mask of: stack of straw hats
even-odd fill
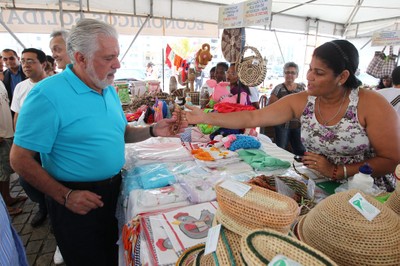
[[[297,203],[292,199],[288,197],[266,189],[251,184],[251,189],[245,196],[241,197],[230,191],[216,184],[217,199],[219,207],[213,222],[213,226],[221,223],[221,228],[216,251],[210,254],[204,255],[204,247],[188,249],[181,256],[176,265],[201,265],[205,266],[224,265],[260,265],[259,260],[263,265],[265,260],[269,261],[278,254],[282,254],[292,260],[296,260],[303,265],[336,265],[335,263],[318,251],[309,246],[298,241],[286,235],[290,226],[296,219],[299,211]],[[273,229],[265,229],[269,227]]]
[[[385,203],[387,207],[388,207],[398,214],[399,216],[400,214],[400,183],[398,182],[397,181],[397,186],[394,192],[393,192]]]
[[[400,217],[390,209],[373,198],[361,192],[360,193],[367,201],[381,211],[373,220],[369,221],[354,208],[348,201],[358,192],[356,189],[331,195],[322,201],[305,216],[298,223],[296,232],[300,240],[322,252],[341,265],[400,265]]]
[[[241,246],[242,256],[247,265],[268,265],[272,259],[278,255],[282,255],[302,265],[326,265],[332,266],[337,264],[317,250],[295,239],[272,230],[264,229],[262,230],[256,230],[251,232],[241,240]]]
[[[242,235],[246,234],[255,229],[270,228],[283,233],[288,233],[291,225],[296,219],[299,213],[299,208],[295,200],[288,197],[252,184],[247,184],[252,188],[242,197],[241,197],[217,184],[215,189],[219,206],[216,215],[218,221],[230,230]]]

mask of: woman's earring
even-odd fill
[[[338,84],[338,86],[341,86],[342,85],[340,81]]]

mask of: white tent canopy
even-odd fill
[[[121,34],[133,34],[142,28],[142,34],[164,36],[185,36],[218,37],[218,15],[219,7],[242,2],[229,0],[116,0],[40,0],[36,1],[26,0],[0,0],[0,21],[3,27],[0,27],[0,31],[21,32],[49,33],[56,28],[64,28],[69,29],[80,17],[92,17],[106,21],[116,26]],[[397,30],[400,19],[400,0],[272,0],[271,22],[263,28],[270,30],[295,32],[308,34],[310,33],[322,36],[332,36],[348,38],[370,37],[373,32],[385,29],[390,30]]]

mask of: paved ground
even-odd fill
[[[24,244],[30,266],[54,266],[53,257],[56,246],[56,242],[52,233],[50,232],[49,219],[48,219],[40,226],[34,229],[29,223],[38,210],[37,204],[29,200],[14,206],[23,208],[23,213],[16,216],[12,217],[12,221],[13,225],[21,237]],[[11,175],[11,191],[12,197],[26,194],[19,184],[17,175]]]

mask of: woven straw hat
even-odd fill
[[[246,222],[245,220],[237,219],[225,214],[224,212],[219,209],[218,208],[215,215],[215,219],[221,224],[229,230],[234,232],[237,234],[241,235],[243,237],[250,233],[252,231],[258,229],[263,229],[270,228],[285,234],[288,234],[290,230],[290,226],[286,227],[282,227],[272,228],[267,226],[263,226],[253,223]]]
[[[332,266],[337,264],[323,254],[315,249],[295,239],[272,230],[256,230],[251,232],[241,240],[241,249],[243,258],[248,265],[267,265],[276,255],[282,255],[303,265],[328,265]]]
[[[205,249],[202,249],[197,255],[195,259],[195,260],[192,265],[195,266],[213,266],[217,265],[215,262],[215,254],[210,254],[204,255]]]
[[[387,207],[388,207],[398,214],[399,216],[400,214],[400,183],[398,182],[397,181],[397,186],[394,192],[393,192],[385,203]]]
[[[204,251],[205,247],[205,244],[198,244],[187,249],[183,252],[176,263],[177,266],[190,266],[194,264],[196,257],[200,251]]]
[[[288,197],[266,189],[251,184],[246,184],[252,187],[245,196],[241,197],[234,193],[216,184],[216,192],[219,208],[224,215],[228,216],[232,219],[241,222],[241,224],[253,224],[258,228],[273,228],[279,230],[279,228],[287,228],[294,222],[297,217],[299,212],[297,202]]]
[[[360,192],[367,201],[381,211],[372,221],[368,221],[348,202],[359,190],[351,190],[345,192],[333,194],[322,201],[305,216],[301,218],[297,226],[297,234],[300,240],[324,253],[340,265],[400,265],[400,217],[391,210],[373,198],[361,192]]]

